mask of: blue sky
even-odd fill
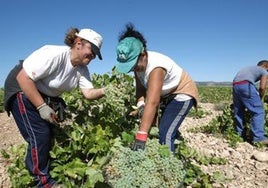
[[[102,49],[103,61],[96,59],[90,63],[89,68],[91,73],[101,74],[110,72],[116,62],[115,49],[119,33],[123,30],[126,23],[132,22],[138,30],[142,32],[147,40],[149,50],[157,51],[165,54],[173,59],[190,74],[195,81],[232,81],[235,74],[242,67],[255,64],[262,59],[268,59],[268,18],[267,14],[268,0],[42,0],[2,0],[0,9],[1,30],[0,28],[1,42],[0,63],[1,67],[0,82],[0,87],[3,87],[5,79],[10,70],[16,65],[19,59],[23,59],[36,49],[46,44],[64,45],[63,41],[67,30],[71,27],[84,28],[92,28],[101,34],[104,39]]]

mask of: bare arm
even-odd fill
[[[161,93],[164,77],[166,73],[166,71],[162,68],[155,68],[150,74],[149,78],[147,94],[145,106],[144,111],[142,117],[140,126],[139,131],[143,131],[148,133],[154,120],[155,115],[157,111],[158,106],[160,102]]]
[[[34,82],[27,74],[23,68],[22,69],[18,74],[17,77],[16,76],[19,85],[25,95],[31,102],[35,107],[37,107],[44,103],[44,101],[41,95],[37,89]]]
[[[259,92],[261,99],[263,98],[265,93],[267,81],[267,76],[262,76],[260,80],[259,91]]]
[[[104,88],[102,88],[96,89],[92,88],[90,89],[82,89],[83,96],[87,99],[93,99],[91,100],[95,99],[98,99],[104,96],[105,93]]]

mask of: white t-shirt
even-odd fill
[[[70,48],[67,46],[46,45],[35,51],[29,56],[25,59],[23,63],[23,67],[26,72],[30,78],[34,81],[38,90],[43,93],[49,96],[58,96],[64,92],[69,91],[79,86],[81,88],[93,88],[90,78],[89,72],[87,66],[81,66],[73,67],[70,60]]]
[[[165,75],[161,93],[161,97],[171,93],[178,85],[180,81],[183,70],[183,69],[170,58],[169,57],[154,51],[148,51],[148,61],[147,65],[146,70],[145,72],[137,72],[137,75],[142,84],[145,88],[148,88],[148,82],[149,76],[152,70],[158,67],[164,68],[166,71],[166,75]],[[178,100],[189,100],[191,97],[187,95],[183,94],[177,94],[179,95],[175,98]]]

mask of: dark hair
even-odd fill
[[[76,33],[77,33],[80,31],[76,28],[70,28],[66,34],[65,38],[64,43],[72,48],[74,44],[75,39],[77,38]]]
[[[268,65],[268,61],[266,60],[262,60],[260,61],[259,61],[257,65],[259,66],[266,65],[264,64]]]
[[[119,42],[125,38],[128,37],[134,37],[141,41],[143,45],[145,52],[147,47],[146,42],[147,44],[147,42],[143,35],[138,31],[134,29],[134,25],[133,24],[129,22],[130,23],[126,24],[126,29],[120,33],[119,38]]]

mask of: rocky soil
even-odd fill
[[[218,171],[224,174],[230,181],[224,181],[224,184],[216,184],[212,187],[241,188],[268,188],[268,148],[257,148],[247,143],[240,143],[237,148],[231,148],[225,140],[217,138],[211,135],[207,135],[202,133],[192,133],[187,129],[204,125],[206,125],[214,117],[220,114],[221,112],[214,109],[214,104],[200,104],[201,108],[212,113],[201,119],[195,119],[187,117],[181,126],[180,130],[184,138],[188,143],[188,145],[197,150],[200,154],[208,156],[221,157],[228,160],[227,164],[223,165],[212,165],[208,166],[202,165],[201,167],[204,172],[211,174],[214,172]],[[8,147],[12,145],[20,144],[24,142],[18,131],[18,130],[12,117],[8,117],[5,113],[0,113],[0,150]],[[0,154],[0,188],[7,188],[11,187],[7,173],[7,169],[9,165],[4,158]],[[260,156],[257,161],[254,156]]]
[[[240,188],[268,188],[268,147],[259,149],[253,146],[248,143],[240,143],[236,149],[229,147],[227,141],[222,139],[217,138],[211,135],[207,135],[202,133],[190,133],[187,129],[204,125],[207,125],[210,120],[214,117],[222,113],[216,110],[214,104],[201,104],[202,109],[213,113],[201,119],[186,118],[181,127],[180,130],[182,133],[184,138],[188,143],[189,146],[196,149],[202,155],[218,157],[224,158],[228,160],[228,163],[225,165],[212,165],[208,166],[202,165],[201,168],[204,172],[211,174],[216,171],[218,171],[224,174],[230,180],[222,185],[216,183],[213,187]],[[254,158],[258,156],[257,160]],[[259,158],[260,154],[262,156]]]
[[[13,118],[12,117],[8,117],[6,113],[0,113],[0,150],[8,148],[9,146],[19,144],[24,143],[24,141],[20,134],[16,125]],[[1,153],[0,156],[0,188],[10,188],[11,186],[8,175],[7,170],[9,165],[5,159],[5,157],[4,159]]]

